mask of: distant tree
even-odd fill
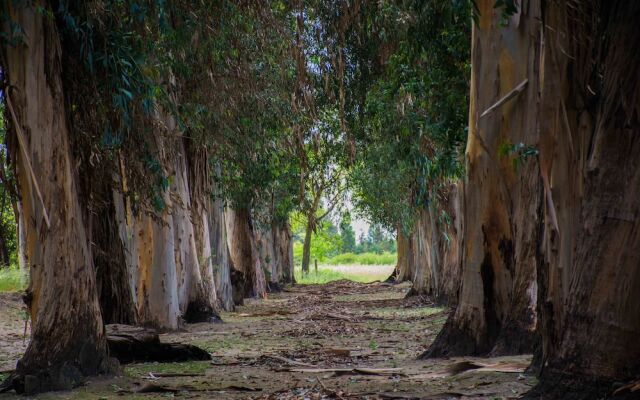
[[[351,217],[349,213],[345,213],[342,217],[340,224],[340,233],[342,240],[342,245],[341,249],[343,253],[351,252],[355,252],[356,246],[356,241],[355,232],[351,224]]]

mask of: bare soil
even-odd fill
[[[425,298],[405,298],[409,285],[365,284],[340,281],[322,285],[297,286],[271,295],[265,300],[249,300],[235,312],[221,315],[225,323],[188,325],[180,332],[160,335],[162,340],[196,344],[212,353],[213,361],[166,364],[144,363],[126,365],[121,376],[90,378],[85,385],[70,392],[60,392],[41,395],[40,399],[113,399],[120,398],[157,399],[169,397],[215,399],[503,399],[517,398],[535,384],[535,379],[520,372],[529,364],[530,356],[505,357],[490,359],[471,358],[459,359],[417,360],[441,328],[449,311],[434,306]],[[24,320],[18,295],[1,294],[0,299],[0,370],[12,369],[25,348],[23,342]],[[7,398],[21,398],[11,393]]]

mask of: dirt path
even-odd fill
[[[162,340],[189,342],[205,348],[215,356],[213,362],[194,362],[171,364],[152,363],[128,365],[120,378],[93,378],[84,386],[73,391],[42,395],[42,399],[96,399],[129,398],[150,399],[171,397],[188,398],[252,399],[402,399],[515,398],[534,384],[534,379],[517,372],[497,372],[492,370],[519,370],[529,362],[529,356],[493,359],[466,359],[477,363],[494,364],[485,371],[476,369],[453,375],[448,372],[453,364],[462,369],[469,367],[458,359],[421,361],[416,358],[434,338],[446,319],[446,310],[432,306],[424,299],[404,299],[408,285],[362,284],[341,281],[325,285],[298,286],[277,294],[271,294],[267,300],[250,300],[236,312],[223,314],[224,324],[192,324],[182,332],[163,335]],[[23,324],[15,323],[0,331],[0,349],[4,367],[14,366],[21,350]],[[15,308],[5,295],[0,302],[0,324],[4,325],[8,305]],[[175,392],[133,393],[144,386],[148,389],[162,389]],[[7,346],[17,346],[7,353]]]

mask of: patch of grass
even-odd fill
[[[159,363],[155,362],[153,363],[131,364],[125,368],[125,375],[134,378],[140,378],[146,376],[150,373],[190,373],[197,374],[204,373],[210,366],[210,361],[190,361],[192,362],[168,363]]]
[[[384,268],[377,270],[359,268],[355,265],[351,268],[345,268],[337,269],[327,265],[320,265],[317,272],[312,264],[310,273],[303,276],[300,266],[296,267],[294,271],[296,282],[299,284],[322,284],[338,280],[348,280],[363,283],[368,283],[380,280],[381,281],[387,278],[390,273]]]
[[[350,253],[345,253],[334,256],[327,261],[327,264],[334,265],[355,265],[353,264],[362,265],[395,265],[397,261],[397,254],[395,253],[386,252],[379,254],[369,252],[360,254]]]
[[[0,269],[0,292],[12,292],[24,290],[26,288],[27,280],[26,276],[21,272],[17,266],[12,266]]]

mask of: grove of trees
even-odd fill
[[[611,396],[613,388],[640,375],[640,225],[640,54],[640,2],[618,0],[404,0],[216,1],[132,0],[6,0],[0,5],[3,138],[0,160],[0,264],[18,263],[30,278],[24,297],[32,326],[31,342],[6,386],[28,394],[75,387],[87,376],[117,372],[119,362],[108,353],[105,324],[127,324],[175,331],[187,323],[217,321],[221,311],[294,283],[294,238],[302,239],[301,269],[309,271],[314,237],[336,238],[340,252],[386,251],[385,231],[396,233],[397,264],[390,280],[411,282],[410,295],[421,295],[453,308],[443,329],[422,357],[535,354],[530,370],[540,377],[529,398],[595,398]],[[343,205],[348,197],[356,213],[373,223],[367,238],[357,241]]]

